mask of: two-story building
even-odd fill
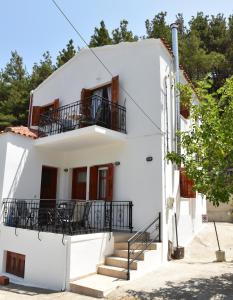
[[[31,93],[28,127],[9,127],[0,136],[0,196],[2,203],[2,216],[0,228],[0,272],[9,276],[13,282],[58,290],[70,289],[70,283],[76,280],[76,285],[85,276],[107,276],[125,279],[129,278],[129,269],[132,275],[152,270],[161,263],[167,261],[169,241],[176,243],[174,216],[175,211],[178,219],[178,232],[180,244],[185,245],[202,226],[202,216],[205,212],[205,200],[199,195],[189,191],[185,198],[180,195],[180,175],[178,170],[166,160],[166,154],[175,149],[176,118],[175,105],[176,98],[175,85],[175,72],[172,53],[168,46],[161,39],[151,39],[101,47],[93,49],[97,56],[110,71],[112,76],[89,49],[84,49],[52,74]],[[179,114],[182,130],[188,128],[190,121]],[[181,83],[187,83],[187,75],[180,69]]]

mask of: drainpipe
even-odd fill
[[[33,97],[33,92],[35,91],[31,90],[30,93],[29,107],[28,122],[28,126],[30,129],[31,121],[32,111]]]
[[[174,23],[170,25],[172,32],[172,49],[174,56],[174,63],[175,77],[175,81],[176,85],[180,82],[179,69],[179,61],[178,42],[178,25],[175,23]],[[176,131],[180,131],[180,94],[175,89],[176,93],[176,103],[175,101],[176,112],[175,117],[176,115]],[[176,137],[176,151],[179,155],[180,153],[180,147],[179,145],[180,139],[177,135]]]

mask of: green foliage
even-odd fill
[[[161,12],[156,15],[155,16],[151,21],[147,19],[145,22],[146,30],[147,34],[147,38],[163,38],[170,42],[171,40],[171,31],[169,25],[166,24],[166,20],[165,20],[167,13],[165,12]]]
[[[41,59],[39,64],[37,63],[36,62],[33,66],[32,73],[30,79],[30,84],[31,90],[35,89],[38,85],[44,81],[48,76],[52,74],[55,69],[55,67],[52,62],[52,59],[49,52],[48,51],[43,54],[43,58]]]
[[[113,30],[112,33],[112,40],[113,44],[117,44],[121,42],[130,42],[137,41],[138,39],[138,37],[134,35],[133,35],[132,31],[129,31],[128,28],[128,21],[126,20],[122,20],[120,23],[120,27]]]
[[[63,51],[60,51],[58,56],[57,57],[56,67],[58,68],[68,61],[69,60],[76,54],[76,50],[73,44],[73,40],[71,38],[66,46],[67,47],[61,50]]]
[[[28,98],[30,87],[28,75],[24,66],[22,57],[15,51],[10,54],[12,55],[10,61],[6,66],[4,70],[1,71],[0,80],[0,89],[1,87],[0,96],[0,129],[2,129],[6,126],[15,125],[26,124],[27,117],[28,103]]]
[[[193,92],[189,85],[183,85],[178,83],[177,86],[178,92],[179,90],[180,98],[180,104],[185,107],[190,109],[191,103]]]
[[[100,22],[100,26],[99,28],[95,27],[94,32],[95,33],[91,36],[91,40],[89,45],[90,47],[94,47],[106,45],[112,44],[112,39],[111,39],[108,31],[103,20]]]
[[[199,105],[192,105],[191,110],[191,118],[193,121],[189,131],[179,133],[181,139],[180,141],[183,153],[179,155],[173,152],[168,154],[167,159],[179,165],[183,164],[189,177],[194,181],[196,190],[206,195],[213,204],[218,206],[220,202],[228,202],[231,194],[233,193],[233,173],[229,172],[229,168],[233,166],[233,137],[232,133],[233,123],[233,77],[227,79],[223,87],[216,92],[209,94],[213,81],[207,80],[201,82],[198,89],[199,95]],[[227,102],[227,105],[222,105],[223,102]],[[217,96],[220,100],[216,101]]]

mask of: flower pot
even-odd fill
[[[180,113],[186,120],[190,115],[190,113],[189,108],[188,108],[181,104],[180,109]]]
[[[222,262],[226,261],[225,256],[225,251],[219,250],[215,252],[216,256],[216,261],[218,262]]]
[[[183,259],[184,257],[184,247],[176,247],[174,250],[172,257],[174,259]]]

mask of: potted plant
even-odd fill
[[[180,113],[183,117],[187,119],[189,117],[190,113],[190,109],[192,97],[192,91],[189,86],[190,85],[186,85],[178,84],[177,87],[180,94]]]

